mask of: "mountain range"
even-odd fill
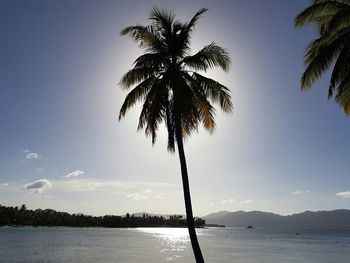
[[[246,227],[251,225],[255,228],[273,229],[280,230],[325,230],[350,230],[350,210],[340,209],[339,210],[325,211],[316,211],[318,212],[306,211],[301,213],[284,216],[277,214],[267,212],[257,211],[246,212],[242,211],[231,212],[227,211],[223,211],[209,214],[203,217],[207,224],[216,224],[234,227]]]

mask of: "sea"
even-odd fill
[[[0,263],[76,263],[120,263],[195,262],[187,230],[186,228],[82,228],[57,227],[0,227]],[[227,228],[205,228],[196,230],[205,262],[263,263],[350,263],[350,231],[340,231],[303,231],[298,233],[290,231],[270,231],[261,229]]]

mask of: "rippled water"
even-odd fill
[[[65,228],[61,227],[53,228],[42,227],[38,228],[28,227],[19,228],[3,227],[0,230],[0,262],[23,263],[27,262],[44,263],[82,262],[87,263],[98,262],[109,263],[120,262],[124,263],[139,262],[194,262],[187,230],[183,228],[146,228],[124,229],[90,228]],[[327,263],[350,263],[350,233],[339,232],[319,233],[301,233],[297,235],[293,233],[270,232],[256,229],[226,228],[212,228],[208,229],[197,229],[198,237],[206,262],[272,263]]]

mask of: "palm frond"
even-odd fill
[[[346,114],[350,114],[350,48],[350,0],[313,0],[310,6],[300,13],[295,19],[295,27],[301,27],[307,24],[315,24],[319,29],[319,37],[313,41],[307,46],[304,58],[304,63],[306,67],[301,79],[301,90],[309,89],[331,66],[335,61],[331,76],[328,89],[328,98],[333,97],[336,91],[335,100],[341,106]]]
[[[206,98],[206,97],[202,95],[198,92],[195,97],[195,101],[197,110],[204,127],[207,130],[211,133],[213,132],[216,126],[215,119],[214,120],[215,114],[215,109]]]
[[[156,77],[152,76],[150,77],[139,84],[128,93],[120,110],[119,115],[119,120],[123,117],[125,116],[126,112],[138,102],[144,100],[148,92],[156,82]]]
[[[198,10],[191,20],[190,21],[187,26],[187,29],[188,31],[193,30],[193,29],[197,23],[200,17],[204,15],[208,10],[208,8],[203,8],[199,10]]]
[[[137,42],[151,42],[154,38],[152,27],[153,26],[149,26],[137,25],[135,26],[130,26],[125,28],[121,30],[120,34],[123,36],[123,35],[127,35],[132,39]]]
[[[198,21],[200,17],[208,11],[208,9],[207,8],[203,8],[197,11],[197,12],[190,21],[189,23],[184,23],[182,29],[179,33],[177,39],[178,39],[178,43],[180,47],[181,53],[178,54],[182,57],[187,53],[187,52],[190,48],[190,42],[193,30]]]
[[[205,71],[211,68],[218,67],[222,68],[224,71],[228,71],[230,63],[231,63],[230,58],[227,51],[223,47],[217,46],[214,42],[206,46],[193,56],[186,56],[182,61],[182,63],[189,67],[196,70],[201,70]]]
[[[130,26],[125,28],[121,30],[121,35],[128,35],[130,38],[139,43],[139,47],[145,49],[149,51],[153,51],[155,50],[163,53],[166,48],[161,37],[155,28],[151,25],[145,26],[141,25],[137,25],[135,26]]]
[[[319,1],[316,3],[310,6],[301,12],[295,19],[295,27],[298,28],[310,23],[322,24],[329,21],[327,17],[332,16],[337,12],[342,9],[348,7],[348,5],[343,3],[339,1],[331,1],[327,0],[329,1]]]
[[[134,67],[137,68],[154,68],[158,70],[164,68],[165,64],[169,64],[170,62],[166,56],[163,55],[165,54],[160,53],[156,52],[158,53],[146,53],[137,58],[134,63]]]
[[[337,57],[341,51],[344,47],[343,44],[347,37],[347,32],[350,31],[350,28],[347,28],[340,31],[335,34],[326,34],[317,39],[313,41],[308,45],[306,49],[306,53],[304,57],[304,61],[306,68],[302,76],[301,81],[301,88],[306,89],[310,88],[317,79],[328,69],[331,64]]]
[[[342,107],[345,114],[350,115],[350,75],[348,75],[348,77],[344,79],[340,85],[338,87],[338,93],[335,99],[336,99],[337,103]]]
[[[328,24],[327,31],[334,32],[335,32],[345,29],[343,28],[348,28],[350,25],[350,4],[348,7],[336,13],[329,22]]]
[[[187,78],[190,78],[190,81],[194,81],[200,89],[202,89],[204,94],[214,103],[220,104],[219,105],[224,112],[232,112],[233,108],[232,102],[231,101],[231,97],[229,93],[229,89],[215,80],[205,77],[197,73],[193,73],[192,76],[187,75]]]
[[[317,4],[331,1],[334,2],[336,2],[350,5],[350,0],[312,0],[310,1],[314,4]]]
[[[337,59],[334,66],[331,76],[329,88],[328,93],[328,98],[331,98],[338,84],[339,84],[350,75],[350,63],[349,65],[350,58],[350,54],[349,50],[345,49],[343,50],[342,50]]]
[[[155,26],[156,30],[161,31],[161,34],[165,39],[169,41],[171,38],[172,29],[172,25],[174,21],[175,16],[172,11],[163,9],[161,10],[156,7],[152,8],[151,13],[149,19],[153,21]]]
[[[153,145],[156,140],[156,132],[160,123],[164,120],[166,108],[166,89],[162,86],[163,82],[161,81],[152,86],[145,99],[144,102],[139,119],[138,130],[145,129],[146,136],[151,136]]]
[[[129,70],[128,72],[123,75],[121,79],[119,84],[124,88],[126,89],[135,84],[140,82],[157,73],[157,69],[156,69],[149,67],[133,67],[135,68]]]

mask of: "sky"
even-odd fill
[[[132,63],[142,52],[134,42],[120,35],[121,29],[130,25],[149,24],[148,16],[152,7],[172,9],[180,20],[187,21],[201,8],[206,7],[210,10],[201,18],[195,29],[192,41],[192,53],[213,41],[227,49],[233,62],[228,73],[212,70],[206,74],[230,88],[234,110],[231,115],[216,111],[217,128],[211,135],[202,129],[187,140],[185,146],[194,214],[200,217],[215,211],[258,210],[267,211],[286,215],[311,210],[350,209],[350,181],[349,142],[350,120],[335,102],[327,99],[328,73],[307,92],[300,92],[300,78],[303,71],[303,55],[305,46],[317,35],[312,25],[296,31],[293,26],[293,18],[309,4],[308,0],[184,1],[148,1],[68,0],[55,1],[33,0],[0,0],[0,204],[11,206],[26,204],[29,209],[50,208],[63,211],[96,215],[142,212],[173,214],[185,214],[180,167],[178,156],[167,152],[165,125],[160,127],[158,139],[155,145],[141,132],[137,132],[137,123],[140,105],[131,110],[120,123],[117,118],[120,107],[127,93],[118,84],[122,75],[132,67]]]

